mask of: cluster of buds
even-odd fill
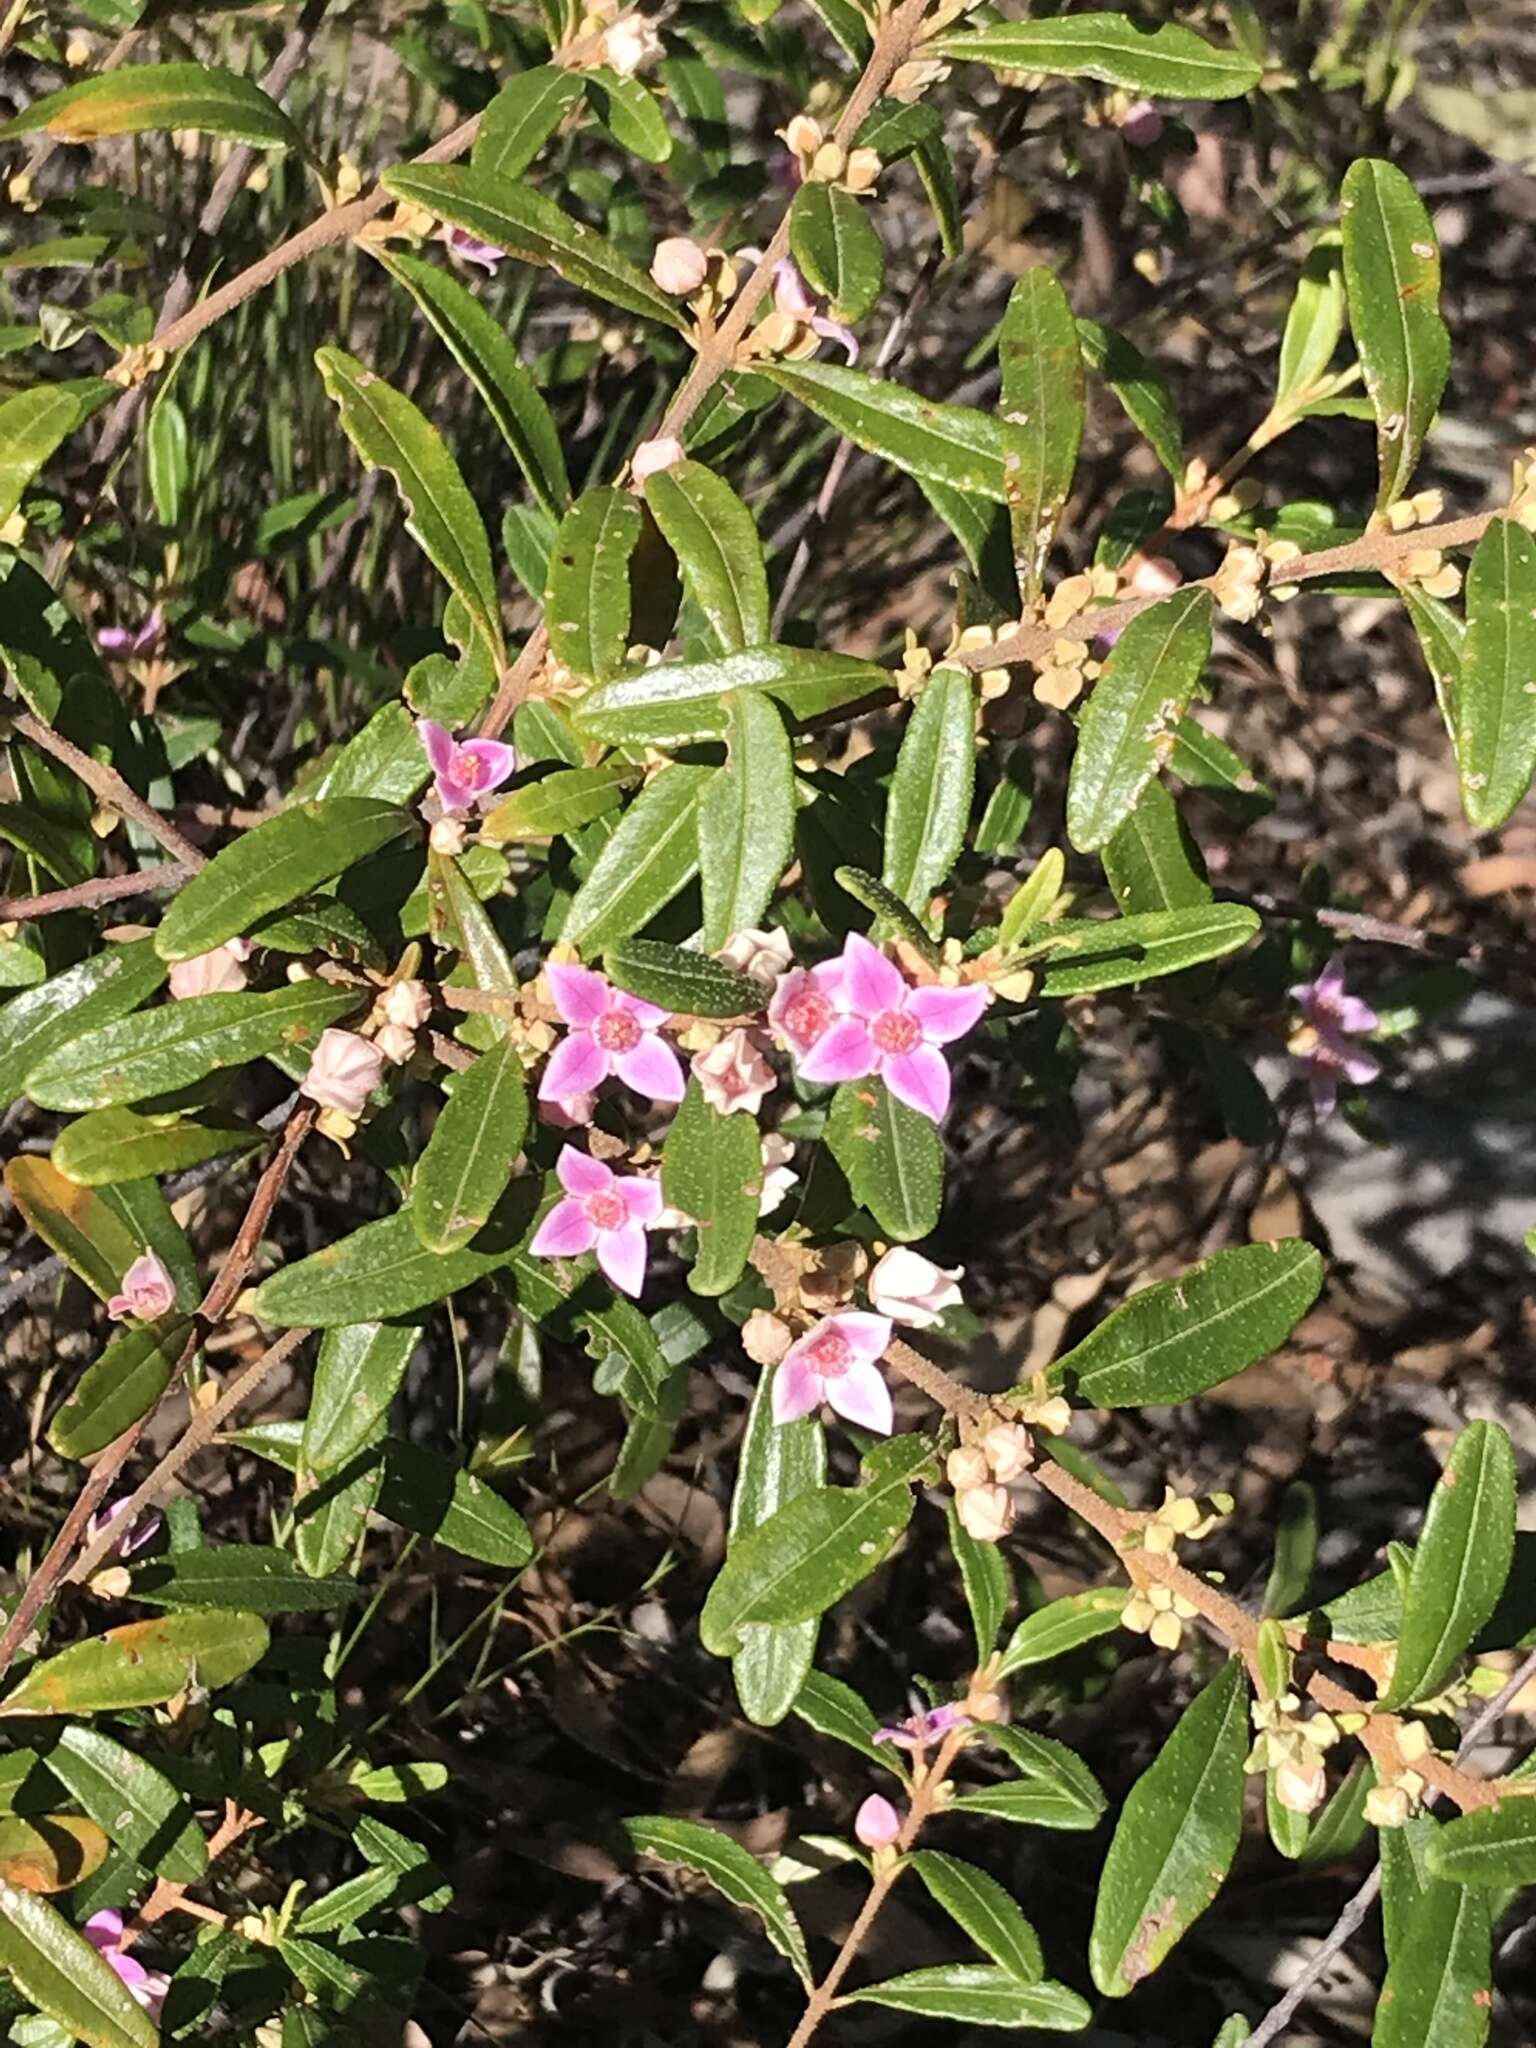
[[[1089,682],[1097,679],[1101,665],[1090,658],[1090,648],[1087,642],[1064,636],[1054,641],[1048,660],[1038,669],[1031,691],[1036,701],[1051,708],[1065,711],[1073,705]]]
[[[1430,596],[1446,599],[1454,597],[1461,590],[1462,574],[1458,565],[1446,562],[1441,550],[1430,548],[1415,548],[1396,564],[1396,579],[1415,584]]]
[[[418,1032],[426,1023],[432,1008],[431,994],[420,980],[402,979],[392,983],[379,999],[369,1020],[369,1026],[375,1045],[386,1060],[395,1063],[404,1063],[412,1058],[416,1050]]]
[[[979,622],[967,625],[952,635],[942,660],[949,661],[958,655],[975,653],[994,644],[998,636],[997,629],[991,625]],[[979,671],[976,678],[980,696],[984,702],[1005,696],[1010,685],[1007,667],[987,667]]]
[[[1260,548],[1244,543],[1234,543],[1229,549],[1210,583],[1216,603],[1226,616],[1240,623],[1250,622],[1260,613],[1263,601],[1262,593],[1269,566]]]
[[[1348,1732],[1334,1716],[1319,1709],[1304,1720],[1299,1715],[1301,1700],[1294,1691],[1283,1691],[1276,1697],[1254,1701],[1251,1713],[1257,1735],[1244,1767],[1249,1772],[1267,1771],[1272,1774],[1275,1799],[1288,1811],[1304,1815],[1315,1812],[1326,1796],[1326,1753]],[[1351,1722],[1365,1717],[1347,1716]]]
[[[1427,489],[1405,499],[1399,499],[1386,508],[1384,519],[1388,530],[1395,533],[1407,532],[1416,527],[1434,524],[1443,517],[1444,509],[1443,493],[1438,489]]]
[[[1386,1766],[1379,1758],[1375,1759],[1376,1783],[1365,1799],[1364,1812],[1367,1823],[1378,1828],[1401,1827],[1418,1810],[1427,1782],[1413,1766],[1431,1754],[1432,1747],[1426,1727],[1420,1720],[1402,1723],[1397,1732],[1396,1744],[1401,1762],[1397,1767]]]
[[[578,24],[573,41],[586,47],[586,66],[606,65],[624,79],[635,75],[638,71],[661,56],[663,47],[653,22],[636,10],[620,11],[619,0],[593,0]]]
[[[883,166],[875,150],[859,147],[849,150],[826,135],[820,122],[808,113],[796,114],[779,134],[797,164],[801,181],[839,185],[857,197],[872,193]]]
[[[1224,489],[1218,489],[1203,507],[1202,518],[1212,523],[1221,524],[1240,518],[1255,508],[1261,500],[1262,488],[1254,478],[1241,478]],[[1194,457],[1187,465],[1179,486],[1180,504],[1204,500],[1213,488],[1209,462],[1203,457]]]
[[[1157,1647],[1172,1652],[1179,1648],[1185,1624],[1195,1618],[1198,1610],[1189,1600],[1161,1583],[1152,1583],[1138,1588],[1127,1601],[1121,1613],[1121,1625],[1134,1632],[1146,1634]]]
[[[1166,1484],[1163,1504],[1141,1526],[1139,1532],[1140,1547],[1153,1555],[1176,1557],[1179,1542],[1184,1539],[1199,1541],[1208,1535],[1234,1511],[1235,1503],[1231,1494],[1218,1493],[1203,1501],[1191,1496],[1182,1496]]]
[[[690,237],[676,236],[663,239],[656,247],[650,267],[651,280],[665,293],[685,300],[701,326],[715,322],[739,289],[739,270],[733,257],[717,249],[708,249]]]
[[[996,1423],[981,1434],[957,1446],[948,1456],[945,1473],[955,1492],[955,1510],[963,1527],[976,1541],[999,1542],[1009,1534],[1017,1519],[1017,1508],[1011,1488],[1030,1469],[1036,1456],[1030,1431],[1020,1423]]]

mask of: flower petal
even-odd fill
[[[1354,1085],[1364,1085],[1377,1079],[1381,1071],[1380,1062],[1369,1054],[1359,1051],[1352,1051],[1345,1054],[1342,1060],[1343,1071],[1348,1080]]]
[[[486,739],[474,739],[461,744],[458,749],[461,778],[470,783],[477,794],[483,794],[496,789],[515,772],[517,764],[515,748],[503,742]]]
[[[615,1056],[613,1066],[618,1078],[634,1092],[655,1102],[680,1102],[686,1092],[686,1081],[680,1062],[670,1048],[657,1037],[648,1035],[630,1051]]]
[[[125,1923],[122,1913],[114,1909],[104,1909],[90,1916],[81,1930],[88,1942],[99,1950],[114,1946],[121,1937]]]
[[[556,1173],[561,1185],[569,1194],[582,1195],[605,1192],[612,1187],[615,1176],[608,1165],[571,1145],[564,1145],[556,1161]]]
[[[424,718],[416,720],[416,728],[427,758],[435,776],[445,776],[451,772],[455,750],[454,740],[448,730],[438,721]]]
[[[893,1425],[893,1406],[887,1383],[877,1367],[861,1360],[826,1382],[826,1399],[836,1412],[855,1425],[882,1435],[890,1435]]]
[[[843,999],[851,1011],[865,1017],[873,1017],[882,1011],[900,1006],[909,986],[896,965],[860,934],[850,933],[846,939],[842,956],[843,976]]]
[[[628,1222],[615,1230],[598,1233],[596,1250],[599,1265],[612,1284],[627,1296],[638,1297],[643,1289],[647,1258],[646,1234],[638,1222]]]
[[[1378,1030],[1380,1021],[1376,1012],[1360,997],[1340,994],[1336,1001],[1333,1020],[1337,1029],[1347,1034],[1365,1035]]]
[[[616,1190],[624,1201],[629,1218],[643,1226],[654,1223],[661,1214],[663,1203],[663,1194],[659,1180],[638,1174],[618,1177]]]
[[[1337,1104],[1338,1088],[1338,1074],[1332,1066],[1319,1062],[1313,1062],[1310,1067],[1309,1081],[1312,1104],[1317,1117],[1326,1117],[1333,1112]]]
[[[845,350],[849,364],[857,362],[860,351],[858,340],[850,328],[827,317],[818,315],[812,318],[810,324],[813,331],[818,337],[836,342]]]
[[[588,968],[572,964],[550,963],[545,970],[552,999],[563,1021],[569,1026],[584,1027],[594,1024],[607,1012],[614,999],[614,992],[604,976]]]
[[[931,1044],[949,1043],[964,1036],[976,1026],[988,1005],[988,992],[982,987],[957,988],[929,986],[912,990],[905,1008],[921,1024],[925,1039]]]
[[[820,1082],[844,1081],[864,1078],[875,1070],[877,1055],[866,1023],[862,1017],[847,1017],[833,1025],[798,1061],[798,1071],[804,1079]]]
[[[802,1360],[795,1359],[792,1350],[776,1369],[772,1388],[771,1403],[774,1423],[783,1423],[800,1419],[813,1413],[820,1406],[824,1393],[824,1383],[820,1375]]]
[[[950,1074],[943,1056],[933,1046],[921,1045],[909,1054],[887,1055],[881,1063],[881,1073],[892,1094],[904,1103],[937,1124],[947,1112],[951,1091]]]
[[[882,1356],[890,1344],[893,1332],[892,1320],[882,1314],[847,1309],[828,1319],[828,1323],[845,1341],[860,1360],[873,1363]]]
[[[659,1006],[621,990],[613,990],[610,996],[610,1007],[628,1014],[644,1030],[650,1031],[667,1022],[673,1013]]]
[[[597,1232],[579,1201],[568,1198],[557,1203],[543,1221],[528,1247],[533,1255],[550,1258],[578,1256],[592,1249],[597,1239]]]
[[[608,1077],[612,1069],[610,1056],[599,1047],[590,1032],[576,1029],[557,1046],[547,1062],[538,1092],[540,1101],[563,1100],[588,1093]]]

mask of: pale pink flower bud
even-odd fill
[[[854,1832],[857,1840],[865,1847],[871,1850],[890,1846],[899,1839],[902,1823],[900,1814],[889,1800],[878,1794],[871,1794],[861,1805],[855,1817]]]
[[[151,1322],[169,1313],[175,1304],[175,1287],[167,1269],[157,1255],[147,1250],[133,1261],[123,1276],[121,1291],[108,1299],[107,1312],[111,1319],[120,1320],[130,1316],[140,1321]]]
[[[946,1461],[946,1478],[958,1494],[990,1483],[991,1469],[985,1453],[976,1445],[962,1445],[951,1451]]]
[[[1008,1489],[1001,1485],[973,1486],[956,1496],[956,1509],[962,1525],[976,1541],[997,1542],[1006,1536],[1014,1525],[1016,1514]]]
[[[741,1340],[748,1357],[763,1367],[775,1365],[784,1357],[792,1340],[791,1329],[781,1318],[769,1311],[759,1309],[753,1311],[742,1325]]]
[[[716,956],[722,963],[743,974],[773,984],[791,966],[792,952],[789,936],[781,930],[746,928],[732,936]]]
[[[403,1063],[412,1057],[416,1048],[416,1034],[407,1025],[387,1023],[377,1031],[374,1043],[385,1059],[393,1063]]]
[[[1028,1470],[1033,1461],[1033,1445],[1028,1431],[1019,1424],[999,1425],[988,1431],[982,1441],[982,1448],[994,1479],[1005,1487]]]
[[[669,237],[660,242],[655,250],[650,268],[650,275],[660,289],[674,296],[683,297],[697,290],[705,280],[708,261],[705,251],[690,237]]]
[[[764,1136],[762,1143],[762,1159],[764,1171],[764,1183],[759,1205],[759,1216],[765,1217],[773,1213],[786,1198],[797,1183],[798,1177],[793,1164],[794,1146],[791,1140],[775,1132]]]
[[[1132,145],[1139,148],[1151,147],[1160,140],[1164,129],[1163,117],[1153,102],[1144,98],[1135,102],[1127,111],[1121,124],[1123,134]]]
[[[947,1308],[961,1303],[963,1297],[956,1283],[964,1269],[943,1269],[906,1246],[894,1246],[884,1254],[869,1277],[868,1291],[873,1308],[895,1321],[916,1328],[927,1328],[937,1322]]]
[[[635,12],[623,16],[606,32],[605,51],[609,65],[621,77],[630,77],[645,65],[660,56],[663,47],[658,33],[649,20]]]
[[[674,466],[685,459],[685,451],[680,441],[673,437],[667,436],[644,441],[635,450],[631,463],[632,476],[637,483],[643,483],[651,476]]]
[[[239,992],[248,985],[245,964],[253,950],[251,943],[243,938],[235,938],[209,952],[173,964],[169,969],[168,984],[172,998],[181,999],[210,994]]]
[[[393,983],[386,992],[382,1006],[385,1019],[390,1024],[418,1030],[427,1022],[432,1006],[431,994],[421,980],[410,979]]]
[[[352,1120],[360,1116],[370,1093],[382,1079],[385,1057],[378,1047],[355,1033],[331,1027],[322,1033],[299,1093],[326,1109],[332,1109]]]
[[[690,1072],[698,1079],[705,1102],[721,1114],[743,1111],[755,1117],[778,1077],[764,1056],[759,1036],[741,1027],[727,1032],[708,1052],[693,1056]]]
[[[1275,1795],[1278,1803],[1287,1810],[1304,1815],[1314,1812],[1323,1801],[1327,1792],[1326,1769],[1321,1757],[1314,1755],[1309,1759],[1298,1762],[1281,1764],[1274,1774]]]
[[[466,842],[466,828],[463,818],[446,814],[431,825],[429,833],[429,843],[432,851],[446,857],[455,857],[463,852]]]
[[[1127,588],[1138,595],[1157,596],[1167,595],[1181,587],[1183,579],[1177,565],[1165,556],[1149,556],[1138,554],[1127,565]]]

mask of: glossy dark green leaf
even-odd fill
[[[761,543],[751,513],[731,485],[712,470],[695,461],[683,461],[646,479],[645,502],[678,562],[686,590],[702,614],[717,651],[726,655],[770,641],[771,608]]]
[[[1050,269],[1039,265],[1021,275],[1010,296],[998,338],[1002,384],[1001,413],[1004,477],[1020,593],[1026,609],[1042,596],[1047,560],[1072,488],[1083,430],[1085,399],[1082,351],[1072,310],[1063,287]]]
[[[324,1475],[344,1464],[369,1443],[377,1426],[387,1415],[422,1333],[416,1324],[368,1321],[327,1329],[317,1352],[309,1409],[305,1419],[300,1468]]]
[[[422,1446],[391,1440],[385,1447],[383,1482],[378,1498],[378,1512],[456,1552],[499,1569],[520,1570],[533,1555],[534,1543],[525,1521],[486,1482],[453,1465],[447,1458]]]
[[[45,1056],[26,1076],[26,1091],[41,1107],[81,1111],[135,1102],[189,1087],[213,1073],[279,1052],[296,1055],[310,1051],[322,1031],[358,1005],[358,992],[312,980],[264,993],[245,992],[192,997],[88,1031]]]
[[[1089,1946],[1089,1964],[1094,1983],[1105,1996],[1124,1997],[1160,1966],[1177,1942],[1214,1900],[1232,1862],[1241,1833],[1249,1696],[1246,1673],[1240,1662],[1231,1662],[1199,1694],[1127,1797],[1104,1865]]]
[[[158,2028],[97,1950],[46,1899],[17,1885],[0,1881],[0,1963],[17,1987],[40,2013],[57,2022],[67,2037],[88,2044],[88,2048],[156,2048],[161,2038]]]
[[[1107,879],[1121,911],[1131,915],[1187,909],[1209,903],[1212,894],[1198,850],[1185,825],[1177,803],[1164,784],[1153,777],[1141,791],[1131,811],[1100,849]]]
[[[573,1317],[574,1326],[584,1337],[589,1353],[598,1363],[592,1379],[598,1392],[617,1395],[633,1413],[659,1415],[672,1373],[669,1359],[649,1319],[629,1300],[614,1293],[610,1299]],[[519,1271],[519,1297],[533,1314],[529,1291]]]
[[[1260,916],[1243,904],[1213,903],[1184,910],[1107,920],[1062,920],[1046,927],[1041,936],[1051,948],[1041,974],[1040,995],[1059,999],[1152,980],[1224,956],[1242,946],[1260,930]]]
[[[882,882],[922,920],[934,894],[947,879],[963,847],[975,783],[975,698],[970,674],[956,667],[942,666],[934,672],[911,713],[901,745],[887,803]]]
[[[705,793],[699,807],[697,826],[704,911],[703,944],[719,949],[737,932],[759,926],[788,865],[792,849],[796,800],[792,750],[781,712],[767,696],[751,690],[734,690],[723,698],[728,759]]]
[[[266,1142],[263,1134],[244,1124],[169,1116],[145,1116],[123,1106],[92,1112],[69,1124],[60,1134],[52,1153],[53,1164],[68,1177],[85,1186],[98,1186],[178,1172],[204,1161],[253,1149]]]
[[[854,866],[840,866],[834,870],[834,878],[841,889],[875,914],[888,935],[908,941],[932,964],[937,965],[941,956],[939,947],[927,928],[895,893],[873,875]]]
[[[744,1112],[722,1113],[705,1101],[698,1079],[692,1078],[667,1134],[662,1155],[662,1184],[666,1203],[692,1219],[697,1233],[697,1250],[688,1281],[694,1292],[708,1297],[723,1294],[742,1276],[755,1234],[763,1185],[761,1139],[756,1120]]]
[[[1050,1661],[1115,1630],[1120,1624],[1120,1617],[1128,1595],[1121,1588],[1103,1587],[1057,1599],[1024,1618],[1017,1626],[1004,1649],[997,1677],[1001,1678],[1028,1667]]]
[[[64,142],[79,143],[154,130],[201,130],[254,146],[303,149],[302,137],[278,104],[249,79],[220,66],[194,62],[132,64],[97,75],[36,100],[0,128],[0,139],[42,131]]]
[[[185,1798],[165,1775],[137,1753],[97,1729],[70,1722],[48,1753],[48,1768],[81,1807],[128,1855],[169,1881],[187,1884],[198,1882],[209,1864],[205,1839]]]
[[[393,475],[405,509],[407,528],[464,607],[492,659],[500,666],[506,653],[489,544],[481,515],[441,434],[410,400],[353,357],[336,347],[323,347],[315,355],[327,393],[338,407],[343,427],[363,463]]]
[[[1148,608],[1130,621],[1108,658],[1084,708],[1068,789],[1067,820],[1070,839],[1080,852],[1099,849],[1129,817],[1141,792],[1171,750],[1172,734],[1185,713],[1209,658],[1213,609],[1209,591],[1189,587]]]
[[[785,1956],[805,1985],[811,1983],[811,1970],[801,1930],[782,1888],[746,1849],[719,1830],[695,1821],[660,1815],[630,1817],[623,1825],[635,1850],[700,1873],[731,1902],[757,1915],[774,1947]]]
[[[1363,158],[1352,163],[1342,183],[1340,208],[1345,274],[1351,327],[1376,423],[1380,483],[1376,505],[1383,508],[1405,494],[1446,385],[1451,343],[1439,310],[1441,279],[1440,254],[1432,222],[1410,181],[1399,168],[1381,159]]]
[[[1176,731],[1168,768],[1189,786],[1209,791],[1226,809],[1245,821],[1273,809],[1273,793],[1255,774],[1246,762],[1190,716],[1184,717]]]
[[[1069,1386],[1085,1404],[1107,1408],[1170,1404],[1189,1399],[1226,1380],[1280,1347],[1317,1297],[1325,1271],[1318,1251],[1300,1240],[1283,1240],[1222,1250],[1180,1276],[1143,1289],[1106,1317],[1088,1337],[1052,1365],[1049,1376],[1052,1387]]]
[[[636,797],[572,899],[560,934],[563,940],[591,954],[636,934],[691,881],[698,868],[697,817],[699,805],[716,769],[675,763],[663,769]]]
[[[1434,1876],[1456,1886],[1525,1886],[1536,1883],[1536,1797],[1509,1795],[1454,1819],[1433,1834],[1427,1852],[1427,1865]]]
[[[746,1630],[758,1623],[793,1623],[819,1616],[879,1566],[909,1521],[914,1503],[912,1487],[932,1457],[932,1446],[925,1437],[908,1435],[882,1442],[866,1457],[862,1482],[853,1488],[817,1487],[801,1493],[735,1545],[712,1586],[701,1615],[700,1630],[705,1647],[714,1655],[735,1656],[743,1646]]]
[[[817,361],[763,363],[761,373],[861,448],[884,459],[902,473],[915,478],[929,478],[970,495],[1006,504],[1001,428],[991,415],[965,405],[941,403],[888,380],[851,368]]]
[[[851,1748],[898,1776],[903,1775],[902,1753],[894,1746],[876,1744],[877,1719],[859,1694],[842,1681],[813,1670],[808,1675],[793,1704],[794,1715],[816,1731]]]
[[[604,969],[617,987],[678,1014],[722,1018],[752,1015],[762,1010],[772,991],[768,984],[728,967],[708,954],[654,940],[627,939],[604,950]]]
[[[521,177],[582,94],[582,73],[546,63],[511,77],[485,108],[470,158],[475,169],[510,180]]]
[[[59,446],[117,390],[104,379],[92,378],[41,385],[0,400],[0,523],[8,521],[21,502],[23,494]]]
[[[758,1379],[741,1444],[727,1535],[728,1548],[751,1533],[788,1502],[826,1482],[825,1436],[817,1420],[807,1417],[783,1425],[774,1422],[770,1405],[775,1368],[767,1367]],[[760,1624],[744,1631],[741,1649],[733,1657],[733,1677],[743,1713],[757,1726],[776,1726],[799,1702],[809,1682],[820,1620],[815,1617],[783,1625]]]
[[[473,1067],[459,1075],[412,1177],[410,1212],[418,1235],[426,1248],[447,1255],[461,1249],[483,1228],[508,1185],[528,1127],[528,1097],[520,1048],[509,1038],[482,1054]]]
[[[943,1192],[944,1151],[936,1128],[930,1120],[897,1099],[879,1076],[841,1085],[834,1097],[825,1132],[826,1142],[847,1178],[855,1200],[872,1214],[882,1231],[899,1243],[927,1237],[937,1225]]]
[[[320,1579],[303,1573],[288,1552],[258,1544],[227,1544],[173,1552],[141,1565],[133,1572],[132,1598],[144,1603],[176,1610],[233,1608],[265,1617],[294,1612],[327,1611],[357,1596],[358,1588],[349,1578]]]
[[[978,1668],[986,1664],[996,1650],[998,1633],[1013,1596],[1011,1578],[1000,1545],[972,1537],[963,1525],[951,1499],[947,1507],[950,1548],[960,1572],[976,1643]]]
[[[1467,623],[1455,694],[1455,738],[1463,805],[1470,823],[1480,831],[1502,826],[1528,791],[1536,764],[1536,539],[1512,518],[1495,518],[1487,527],[1474,554],[1466,585]]]
[[[1176,484],[1182,481],[1184,462],[1182,429],[1173,396],[1162,371],[1122,334],[1095,321],[1079,318],[1077,326],[1086,364],[1105,379],[1133,424],[1138,428]]]
[[[168,1318],[154,1325],[129,1328],[114,1338],[87,1369],[48,1429],[48,1442],[60,1456],[73,1459],[88,1458],[106,1447],[150,1409],[167,1387],[190,1330],[190,1318]]]
[[[813,288],[829,301],[833,319],[857,323],[877,300],[884,278],[884,248],[866,210],[866,205],[845,187],[812,178],[799,186],[790,209],[791,255]]]
[[[770,643],[706,661],[662,663],[587,692],[575,709],[576,726],[583,733],[612,744],[675,747],[725,736],[730,692],[761,688],[783,706],[796,725],[891,689],[890,673],[876,664],[852,656]]]
[[[639,76],[622,76],[608,66],[597,66],[583,73],[584,89],[593,114],[622,149],[648,163],[659,164],[669,160],[674,143],[658,98]]]
[[[1048,1978],[1026,1985],[1003,1969],[987,1965],[947,1964],[918,1969],[844,1995],[849,2003],[873,2004],[938,2020],[949,2020],[975,2026],[990,2026],[1056,2032],[1076,2032],[1087,2026],[1092,2016],[1088,2004],[1068,1987]]]
[[[363,1445],[350,1459],[319,1476],[301,1466],[295,1471],[293,1551],[301,1569],[315,1578],[326,1578],[343,1569],[354,1553],[382,1487],[385,1422],[379,1418],[368,1432]]]
[[[630,566],[642,530],[643,512],[637,498],[610,485],[585,490],[562,520],[551,552],[545,600],[547,628],[556,657],[579,681],[603,683],[618,674],[624,665],[631,620]]]
[[[1288,1485],[1281,1496],[1275,1522],[1274,1555],[1262,1605],[1264,1615],[1288,1615],[1304,1604],[1316,1562],[1319,1533],[1316,1491],[1308,1482],[1299,1480]]]
[[[1371,2048],[1479,2048],[1487,2040],[1492,2016],[1492,1916],[1490,1895],[1486,1890],[1441,1882],[1430,1884],[1411,1915],[1404,1942],[1392,1956],[1376,2011]]]
[[[1060,1742],[1017,1727],[996,1726],[989,1730],[989,1741],[1002,1751],[1017,1773],[1015,1778],[958,1793],[953,1803],[957,1809],[984,1814],[1018,1825],[1032,1825],[1064,1831],[1085,1831],[1095,1827],[1105,1811],[1105,1798],[1091,1771],[1073,1751]]]
[[[1498,1424],[1478,1420],[1462,1432],[1433,1491],[1403,1599],[1403,1622],[1392,1679],[1382,1704],[1393,1708],[1435,1693],[1491,1615],[1503,1591],[1514,1552],[1516,1501],[1515,1465],[1508,1435]]]
[[[525,262],[547,266],[572,285],[632,312],[678,329],[686,323],[682,309],[612,243],[562,210],[553,200],[510,177],[489,172],[479,164],[401,167],[386,173],[382,182],[395,196],[431,209],[434,213]]]
[[[215,1692],[246,1673],[265,1652],[268,1640],[267,1624],[254,1614],[220,1609],[192,1609],[108,1630],[36,1663],[0,1704],[0,1715],[86,1714],[162,1704],[194,1683]]]
[[[1152,27],[1106,12],[1027,22],[1003,21],[979,30],[950,32],[933,40],[934,53],[987,64],[995,69],[1089,78],[1139,93],[1167,98],[1217,101],[1242,96],[1259,84],[1263,68],[1244,52],[1214,45],[1181,25],[1170,23]]]
[[[378,260],[402,283],[475,387],[539,503],[555,520],[563,516],[571,495],[559,433],[548,406],[505,329],[470,290],[440,266],[406,252],[377,249]]]

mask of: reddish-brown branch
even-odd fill
[[[33,919],[75,909],[89,908],[181,886],[195,871],[189,864],[169,861],[153,868],[90,880],[67,888],[35,895],[0,898],[0,921]]]
[[[204,856],[169,822],[140,797],[113,768],[92,758],[31,712],[17,712],[10,717],[14,730],[69,769],[104,805],[148,831],[181,864],[194,872],[205,864]]]

